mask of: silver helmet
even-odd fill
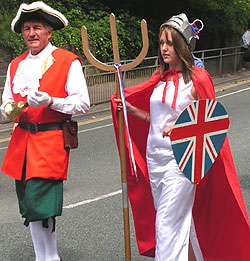
[[[183,13],[181,13],[181,14],[173,16],[171,18],[161,25],[161,27],[167,25],[171,26],[177,30],[184,38],[189,46],[191,51],[193,51],[195,47],[196,39],[199,39],[198,34],[203,28],[203,24],[201,20],[197,19],[191,24],[189,22],[187,16]],[[197,21],[201,23],[201,27],[199,30],[195,24]]]

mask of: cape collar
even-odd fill
[[[168,69],[168,70],[164,72],[164,73],[161,77],[161,81],[165,81],[166,83],[163,91],[162,102],[163,103],[165,103],[166,98],[166,94],[168,82],[170,76],[173,76],[173,80],[175,88],[174,96],[173,99],[171,107],[174,109],[175,107],[178,94],[179,84],[179,78],[178,73],[183,72],[180,70],[172,70]]]

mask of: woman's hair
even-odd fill
[[[193,72],[194,62],[193,57],[188,45],[185,40],[180,33],[171,26],[167,25],[163,25],[165,26],[161,26],[159,34],[159,41],[158,56],[160,67],[160,73],[162,74],[169,68],[169,64],[165,63],[162,57],[160,49],[160,40],[162,33],[165,33],[167,41],[168,41],[168,37],[167,35],[169,30],[171,32],[173,45],[176,53],[182,62],[182,71],[184,82],[186,83],[190,81],[192,77]]]

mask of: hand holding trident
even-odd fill
[[[120,158],[121,174],[122,187],[123,209],[124,230],[125,252],[125,261],[131,261],[130,238],[129,213],[128,202],[127,186],[126,165],[125,142],[124,139],[124,117],[122,111],[118,111],[119,137]],[[92,54],[89,49],[88,43],[87,30],[85,26],[83,26],[81,31],[82,35],[82,41],[84,53],[88,61],[98,68],[105,71],[115,71],[116,86],[117,92],[117,98],[121,98],[121,91],[120,93],[118,74],[116,67],[113,65],[108,65],[97,60]],[[142,37],[143,43],[143,47],[139,55],[132,62],[120,66],[120,70],[123,71],[134,68],[142,62],[145,57],[147,53],[149,44],[148,37],[147,24],[145,20],[141,20],[141,25]],[[116,28],[115,17],[111,12],[110,17],[110,22],[112,41],[114,61],[115,65],[120,62]]]

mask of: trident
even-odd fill
[[[126,164],[125,146],[124,137],[124,119],[122,111],[118,112],[119,136],[120,159],[121,175],[122,188],[123,210],[124,231],[125,251],[125,260],[129,261],[131,260],[130,239],[129,214],[129,209],[127,187]],[[118,74],[116,69],[114,65],[108,65],[97,60],[92,54],[89,49],[88,43],[87,30],[85,26],[82,26],[81,32],[82,36],[82,42],[84,53],[89,62],[99,69],[106,71],[115,71],[116,87],[117,93],[117,97],[121,98],[120,88],[119,87]],[[120,71],[125,71],[133,68],[140,64],[146,56],[148,49],[148,37],[147,24],[144,18],[141,22],[141,28],[143,44],[143,47],[139,55],[132,62],[120,66]],[[110,15],[110,23],[113,49],[114,63],[120,63],[117,35],[115,19],[115,16],[112,12]]]

